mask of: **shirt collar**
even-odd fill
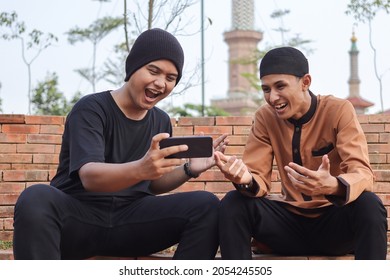
[[[309,93],[311,97],[311,104],[309,109],[307,113],[300,118],[301,119],[296,120],[292,118],[289,118],[288,121],[293,124],[296,125],[302,125],[308,122],[313,116],[316,110],[317,106],[317,98],[309,89]]]

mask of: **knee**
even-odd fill
[[[244,202],[245,198],[242,194],[235,190],[234,190],[227,193],[226,194],[222,199],[220,205],[221,208],[225,208],[228,207],[228,208],[236,206],[241,204]]]
[[[381,200],[375,193],[371,192],[363,192],[355,202],[355,206],[358,214],[366,223],[381,223],[385,222],[387,225],[387,212]]]
[[[202,208],[207,209],[210,211],[217,210],[219,206],[219,202],[220,202],[217,196],[214,194],[210,192],[202,191],[197,191],[199,192],[195,192],[194,195],[195,198]]]
[[[246,212],[249,203],[248,198],[243,195],[234,189],[233,191],[228,192],[222,199],[220,203],[220,213],[222,216],[225,215],[228,217],[234,216],[240,213]]]
[[[15,217],[19,214],[26,213],[30,216],[39,215],[39,211],[44,207],[46,203],[50,201],[50,197],[52,192],[52,187],[48,185],[40,184],[36,184],[38,185],[33,185],[24,190],[20,195],[15,205]]]

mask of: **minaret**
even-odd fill
[[[349,95],[347,99],[352,103],[355,108],[357,114],[364,114],[367,107],[374,105],[372,102],[367,101],[360,97],[360,80],[358,74],[358,56],[359,52],[357,48],[357,39],[353,31],[351,42],[351,48],[349,52],[350,58],[350,77],[348,81],[349,85]]]
[[[254,0],[232,0],[232,24],[231,31],[225,32],[224,37],[225,41],[228,45],[229,58],[228,77],[229,86],[226,99],[211,100],[213,106],[221,108],[233,115],[251,115],[260,105],[255,101],[259,99],[259,93],[251,84],[245,74],[257,75],[258,71],[258,66],[256,62],[255,55],[258,43],[262,40],[262,33],[254,30]]]

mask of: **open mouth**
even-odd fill
[[[145,92],[146,97],[149,99],[153,99],[153,100],[157,98],[159,96],[160,92],[149,89],[146,89]]]
[[[277,111],[281,111],[287,107],[288,103],[282,103],[280,104],[274,106],[274,107]]]

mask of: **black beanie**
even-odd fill
[[[184,61],[184,52],[179,42],[173,35],[166,31],[158,28],[154,28],[143,32],[139,36],[135,41],[126,60],[126,76],[125,81],[128,81],[131,75],[140,68],[153,61],[164,59],[170,60],[175,65],[178,72],[176,83],[177,84],[181,78]]]
[[[292,47],[279,47],[271,50],[265,54],[261,61],[260,66],[260,78],[267,75],[272,74],[288,74],[293,75],[298,77],[302,77],[309,72],[309,67],[308,62],[306,58],[303,53],[296,49]]]

